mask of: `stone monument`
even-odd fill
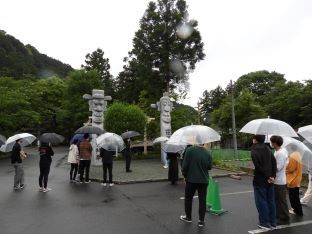
[[[104,130],[104,111],[106,111],[107,104],[107,100],[108,101],[112,100],[111,96],[105,96],[104,94],[104,90],[93,89],[92,91],[92,95],[88,94],[83,94],[83,99],[84,99],[88,100],[89,106],[89,111],[93,112],[92,113],[92,116],[88,118],[91,120],[91,125],[94,126],[98,127]],[[97,151],[100,149],[97,149],[96,140],[96,134],[92,134],[92,139],[91,143],[93,148],[92,157],[92,164],[95,165],[101,165],[100,161],[96,159]]]
[[[151,107],[156,108],[160,111],[160,128],[161,132],[160,135],[169,138],[171,135],[171,114],[170,114],[173,108],[173,105],[171,101],[170,100],[169,95],[166,91],[164,94],[163,92],[163,97],[160,98],[160,101],[155,104],[151,104]],[[166,154],[162,149],[161,152],[161,158],[165,168],[167,168],[168,167],[168,163],[166,158]],[[161,147],[163,148],[163,144],[165,143],[161,143]]]

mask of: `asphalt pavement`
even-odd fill
[[[24,190],[14,191],[12,187],[14,171],[8,159],[0,160],[0,234],[19,233],[103,233],[114,234],[125,233],[129,234],[158,233],[214,233],[218,234],[229,233],[247,233],[251,231],[257,232],[257,212],[254,204],[251,177],[245,176],[240,180],[236,180],[226,177],[218,178],[220,189],[222,205],[228,212],[218,217],[207,212],[205,220],[206,224],[203,228],[197,227],[198,213],[198,201],[194,198],[193,207],[193,223],[183,223],[178,217],[185,212],[183,207],[184,185],[181,181],[175,187],[166,182],[156,182],[118,185],[111,187],[103,187],[97,181],[89,184],[78,184],[70,183],[68,177],[69,166],[64,165],[63,152],[56,147],[48,185],[53,190],[48,193],[39,192],[37,183],[39,172],[37,155],[31,155],[25,162],[25,167],[26,186]],[[304,208],[304,218],[291,217],[292,223],[298,226],[284,228],[284,229],[271,231],[271,233],[310,233],[312,226],[312,204]]]

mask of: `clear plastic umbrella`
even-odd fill
[[[156,137],[158,138],[154,139],[153,144],[164,142],[168,141],[170,139],[168,137],[162,136],[160,137]]]
[[[293,138],[287,137],[283,137],[283,142],[284,140],[282,147],[284,147],[288,152],[290,154],[294,152],[299,152],[299,153],[301,156],[301,161],[304,166],[309,167],[312,165],[312,151],[303,143]]]
[[[180,145],[168,144],[166,142],[162,148],[163,151],[169,153],[182,153],[185,149],[186,145]]]
[[[0,151],[4,152],[8,152],[12,151],[12,149],[16,141],[17,140],[21,139],[21,146],[26,146],[32,143],[36,138],[34,135],[27,133],[19,133],[21,134],[17,134],[8,138],[4,145],[1,146]]]
[[[298,136],[294,130],[290,125],[285,122],[279,120],[267,118],[265,119],[256,119],[249,122],[240,130],[240,132],[258,135],[276,135],[294,137],[298,137]]]
[[[190,145],[199,144],[203,144],[218,141],[221,139],[220,135],[213,129],[207,126],[201,125],[192,125],[181,128],[174,132],[167,142],[167,144],[181,145],[185,145],[192,144]]]
[[[103,148],[109,151],[115,151],[115,150],[120,152],[121,151],[125,148],[124,139],[123,141],[122,137],[114,133],[108,132],[105,133],[96,138],[96,142],[98,146]]]
[[[309,126],[305,126],[298,129],[298,134],[302,136],[304,139],[305,137],[305,140],[312,144],[312,125],[307,125]]]

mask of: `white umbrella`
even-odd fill
[[[4,145],[1,146],[0,151],[4,152],[8,152],[12,151],[12,149],[16,141],[17,140],[21,139],[21,146],[26,146],[32,143],[36,138],[34,135],[27,133],[19,133],[21,134],[17,134],[8,138]]]
[[[257,135],[276,135],[294,137],[298,137],[298,136],[292,127],[286,123],[282,121],[274,119],[266,118],[264,119],[256,119],[249,122],[240,130],[240,132],[252,134]]]
[[[167,144],[181,145],[185,145],[192,144],[190,145],[199,144],[203,144],[218,141],[221,139],[220,135],[213,129],[207,126],[201,125],[191,125],[189,126],[183,127],[174,132],[167,142]]]
[[[186,145],[182,145],[168,144],[166,142],[162,148],[163,151],[169,153],[182,153],[185,149]]]
[[[310,149],[303,143],[293,138],[287,137],[283,137],[283,143],[282,147],[284,147],[288,152],[290,154],[294,152],[299,152],[299,153],[301,156],[301,160],[302,164],[308,167],[312,164],[312,153]]]
[[[305,126],[298,129],[298,134],[300,134],[304,139],[305,137],[305,140],[312,144],[312,125],[307,125],[309,126]]]
[[[118,135],[114,133],[108,132],[105,133],[96,138],[96,142],[98,146],[103,148],[109,151],[113,151],[117,150],[118,151],[122,151],[125,147],[124,141],[121,136]]]
[[[164,136],[160,136],[162,137],[156,137],[158,138],[154,139],[153,144],[160,143],[160,142],[164,142],[168,141],[169,138]]]

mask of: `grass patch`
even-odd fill
[[[233,160],[234,158],[234,153],[233,149],[211,149],[210,151],[213,159],[216,160],[222,161],[223,160]],[[250,151],[246,150],[238,150],[238,159],[243,160],[250,160],[251,158],[251,156]]]

